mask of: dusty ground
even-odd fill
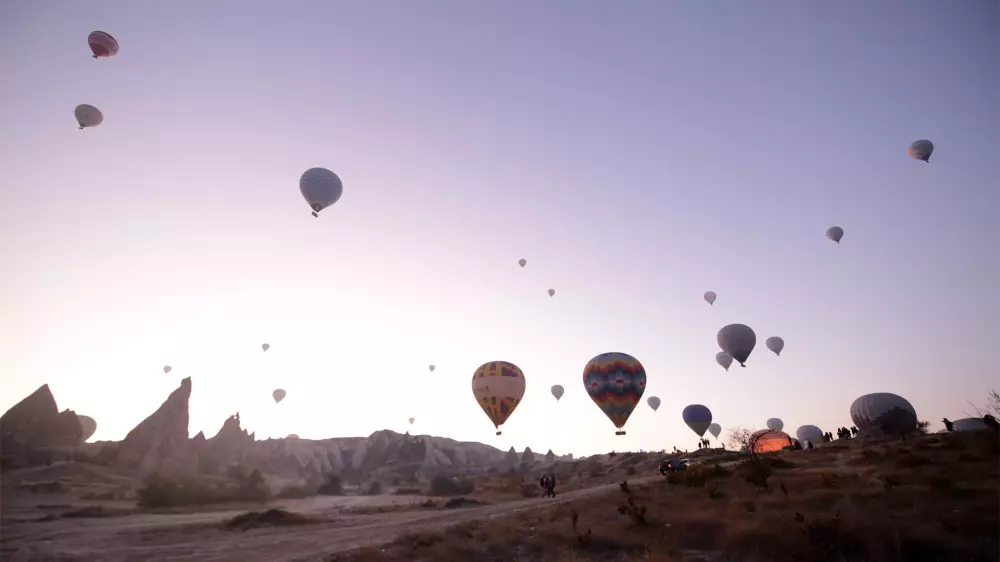
[[[561,491],[557,499],[521,498],[523,481],[506,477],[482,478],[472,499],[490,504],[446,508],[447,498],[384,496],[321,497],[271,502],[267,507],[280,507],[292,513],[272,512],[278,524],[255,529],[253,524],[234,526],[226,523],[258,505],[182,514],[133,513],[129,501],[78,501],[70,506],[40,508],[42,492],[13,502],[3,497],[2,559],[6,561],[55,560],[117,561],[121,560],[394,562],[413,561],[640,561],[896,562],[965,561],[1000,561],[999,442],[992,434],[929,435],[906,443],[835,443],[821,449],[777,454],[785,463],[776,467],[766,490],[748,483],[729,457],[715,458],[724,468],[705,468],[670,483],[654,472],[658,455],[627,455],[587,460],[561,467]],[[628,478],[632,504],[616,482]],[[39,513],[51,514],[47,522],[30,519]],[[78,518],[68,514],[83,510]]]

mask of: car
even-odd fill
[[[687,459],[678,460],[674,459],[665,459],[660,462],[659,469],[662,475],[672,472],[683,471],[687,469],[688,465]]]

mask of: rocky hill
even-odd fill
[[[257,440],[254,434],[242,427],[238,412],[227,418],[216,435],[208,439],[202,432],[191,438],[188,432],[188,405],[192,389],[191,379],[187,378],[171,393],[160,407],[128,433],[123,441],[81,444],[83,434],[73,412],[58,413],[51,392],[44,386],[3,415],[3,426],[5,462],[21,465],[52,461],[53,457],[22,455],[20,451],[37,450],[54,445],[71,446],[75,458],[145,474],[155,472],[174,477],[220,475],[233,466],[259,470],[273,480],[295,482],[318,482],[334,473],[349,482],[374,479],[406,481],[431,477],[438,474],[461,475],[526,471],[535,466],[573,458],[555,456],[550,450],[544,457],[527,449],[520,455],[513,448],[505,452],[488,445],[425,435],[400,434],[387,430],[378,431],[367,437],[336,438],[319,440],[301,439],[296,436],[279,439]],[[6,439],[17,445],[8,450]]]

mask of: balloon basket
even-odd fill
[[[313,217],[318,218],[318,214],[317,212],[313,212],[311,213]]]
[[[616,431],[615,435],[618,436],[626,435],[626,432],[624,431]]]
[[[496,434],[497,436],[498,434],[498,436],[502,434],[502,432],[501,431],[497,431]]]

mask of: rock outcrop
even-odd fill
[[[197,464],[191,456],[192,448],[188,436],[189,413],[188,408],[192,386],[190,378],[185,378],[158,409],[128,433],[119,446],[116,462],[119,466],[138,470],[144,474],[156,471],[169,476],[184,476],[195,472]]]
[[[77,415],[71,409],[59,412],[54,398],[47,383],[15,405],[0,417],[0,435],[4,454],[15,455],[29,450],[53,447],[71,447],[83,443],[83,431]]]

